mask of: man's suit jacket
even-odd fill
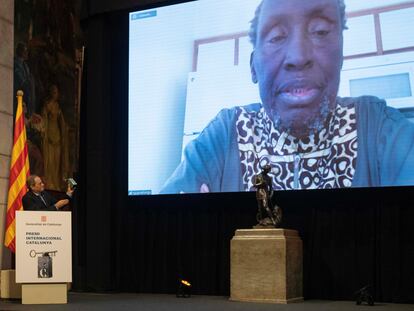
[[[51,195],[45,191],[44,190],[41,194],[45,202],[45,204],[39,196],[35,194],[31,191],[29,191],[23,196],[22,201],[24,210],[39,211],[57,211],[57,210],[54,204],[59,200],[56,199]]]

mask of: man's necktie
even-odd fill
[[[44,205],[47,207],[46,201],[45,200],[43,196],[43,194],[41,194],[39,195]]]

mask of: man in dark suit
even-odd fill
[[[35,175],[30,175],[27,181],[27,184],[29,191],[23,196],[22,201],[24,210],[39,211],[59,211],[64,207],[69,204],[69,201],[72,196],[74,190],[69,185],[66,194],[67,194],[67,198],[60,200],[58,200],[44,190],[44,184],[42,180],[39,176]]]

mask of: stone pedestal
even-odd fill
[[[284,304],[294,302],[303,301],[303,293],[302,242],[296,230],[274,229],[243,229],[237,230],[231,242],[231,279],[230,300],[240,301],[261,302],[280,303]]]

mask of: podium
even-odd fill
[[[236,230],[235,235],[231,241],[231,277],[230,300],[239,301],[260,302],[279,303],[283,304],[303,301],[303,297],[302,290],[303,286],[302,249],[302,242],[296,230],[276,229],[244,229]]]
[[[31,211],[16,211],[16,283],[22,283],[22,304],[63,304],[67,303],[67,283],[72,282],[72,261],[71,238],[71,212]]]

